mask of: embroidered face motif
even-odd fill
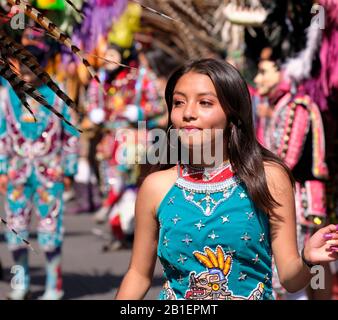
[[[185,299],[196,300],[260,300],[264,291],[264,283],[258,283],[257,287],[252,291],[248,297],[239,296],[235,296],[232,291],[228,287],[228,277],[231,271],[233,261],[231,256],[225,256],[224,252],[221,246],[217,246],[215,252],[208,247],[204,247],[204,254],[196,251],[192,254],[198,259],[201,264],[208,268],[208,271],[204,271],[196,276],[196,272],[191,272],[190,277],[189,290],[186,290]]]
[[[207,300],[224,299],[232,293],[227,290],[227,281],[219,270],[213,269],[208,272],[203,272],[196,277],[194,272],[190,276],[190,289],[186,293],[186,299],[196,299],[201,300],[199,299]],[[210,272],[215,272],[214,274]]]
[[[205,254],[195,251],[194,255],[199,261],[202,264],[208,268],[208,272],[203,272],[196,276],[194,271],[190,275],[190,289],[186,293],[186,299],[211,300],[219,299],[223,300],[232,293],[228,291],[227,284],[228,281],[226,277],[230,271],[232,262],[232,258],[229,256],[225,257],[224,252],[220,246],[217,246],[215,253],[210,248],[206,247],[204,248]]]

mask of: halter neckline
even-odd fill
[[[232,169],[231,165],[229,161],[228,161],[221,164],[220,166],[212,168],[204,167],[196,167],[192,165],[186,164],[179,164],[179,177],[184,180],[189,182],[206,184],[222,182],[230,178],[233,178],[235,174]]]

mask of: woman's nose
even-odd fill
[[[187,120],[196,119],[197,116],[196,111],[196,107],[194,103],[187,103],[185,107],[183,112],[183,116],[184,120]]]

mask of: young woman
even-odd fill
[[[159,298],[168,299],[230,300],[235,299],[272,299],[272,283],[271,257],[273,253],[282,285],[290,292],[295,292],[308,285],[311,279],[310,266],[326,261],[335,261],[338,257],[338,228],[334,224],[321,229],[310,238],[300,256],[297,249],[293,179],[287,167],[275,156],[258,143],[254,132],[250,96],[244,80],[236,69],[223,61],[207,59],[193,62],[177,70],[168,81],[165,95],[170,117],[170,125],[179,131],[180,143],[192,153],[196,147],[211,145],[215,151],[223,148],[223,158],[215,160],[212,166],[192,161],[185,165],[180,162],[171,168],[153,173],[146,178],[139,192],[136,204],[136,226],[133,253],[130,266],[118,292],[117,299],[142,299],[150,287],[157,254],[162,264],[166,280]],[[223,129],[222,145],[217,143],[217,129]],[[204,131],[210,131],[210,135],[203,135]]]

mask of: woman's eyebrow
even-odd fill
[[[182,93],[184,92],[175,91],[174,90],[173,95],[178,94],[176,95],[181,95],[185,97],[187,97],[186,94]]]
[[[204,93],[199,93],[198,96],[211,95],[217,98],[217,95],[212,92],[202,92]]]
[[[207,95],[211,95],[217,98],[217,95],[215,93],[211,92],[202,92],[197,94],[198,97]],[[185,97],[186,97],[188,96],[184,93],[179,91],[175,91],[173,94],[173,95],[178,94],[176,95],[181,95]]]

